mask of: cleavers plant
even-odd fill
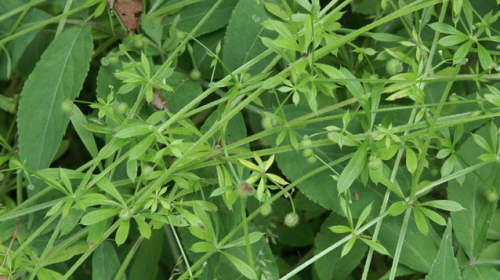
[[[500,78],[500,10],[495,1],[445,0],[320,1],[314,0],[0,0],[0,167],[0,279],[397,279],[500,279],[500,214],[498,202],[500,167],[500,84],[494,82]]]

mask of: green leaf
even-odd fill
[[[414,209],[414,214],[415,222],[419,231],[425,235],[427,235],[429,231],[429,225],[427,220],[424,214],[421,212],[419,207],[415,208]]]
[[[73,104],[73,110],[70,117],[71,122],[80,139],[86,148],[89,153],[93,158],[97,157],[98,152],[96,143],[93,134],[88,130],[84,127],[88,124],[87,120],[79,108],[79,107]]]
[[[102,177],[97,183],[97,186],[104,191],[110,195],[118,201],[123,205],[127,205],[126,204],[122,196],[121,195],[110,180],[106,177]]]
[[[453,279],[460,280],[462,279],[456,258],[454,256],[454,250],[452,244],[452,230],[451,221],[450,221],[445,231],[441,240],[439,250],[437,255],[425,280],[430,280]]]
[[[147,239],[148,239],[151,237],[151,233],[152,233],[151,229],[147,222],[144,221],[144,218],[140,217],[134,217],[134,219],[136,222],[139,228],[140,234]]]
[[[448,47],[452,46],[457,45],[469,39],[465,34],[461,34],[463,35],[452,35],[446,36],[440,39],[438,42],[441,46]]]
[[[432,29],[441,33],[448,34],[453,34],[458,35],[462,34],[465,35],[452,26],[445,23],[440,22],[436,22],[428,25],[432,28]]]
[[[405,148],[406,154],[406,166],[409,172],[412,174],[416,171],[418,163],[418,159],[417,156],[413,150],[412,148],[407,147]]]
[[[99,245],[93,254],[92,259],[92,280],[111,279],[115,276],[119,269],[121,265],[115,249],[111,242],[105,240],[104,242]]]
[[[350,252],[341,258],[340,256],[341,252],[341,248],[337,248],[322,257],[314,262],[315,271],[321,280],[340,279],[345,279],[359,264],[365,255],[367,248],[362,242],[356,242]],[[345,226],[347,225],[347,220],[333,212],[323,223],[319,232],[316,236],[314,241],[315,249],[315,254],[319,254],[325,249],[345,237],[345,234],[335,234],[329,229],[329,225],[341,223]]]
[[[374,249],[374,250],[380,254],[385,255],[389,255],[388,251],[379,243],[369,239],[363,238],[360,239],[370,247]]]
[[[357,237],[356,236],[352,236],[350,240],[343,246],[341,253],[341,258],[348,254],[350,252],[354,245],[357,239]]]
[[[465,175],[465,179],[462,185],[454,180],[450,181],[447,189],[448,199],[456,202],[466,209],[465,211],[453,212],[451,214],[454,232],[458,241],[466,253],[471,258],[476,258],[482,249],[485,241],[487,231],[489,227],[488,221],[491,221],[496,205],[486,202],[483,193],[491,186],[497,186],[500,179],[500,166],[497,164],[489,164],[474,172]],[[483,152],[474,141],[471,136],[468,138],[457,152],[458,158],[462,159],[463,164],[466,168],[480,162],[476,157]],[[477,136],[488,137],[487,127],[484,127],[476,131]]]
[[[118,209],[99,209],[86,214],[87,215],[83,216],[80,223],[83,225],[91,225],[107,219],[118,214],[121,211]]]
[[[340,175],[337,185],[337,189],[339,193],[343,193],[349,189],[354,181],[358,178],[366,164],[368,139],[366,139],[363,143],[357,150],[352,158],[344,169]]]
[[[150,148],[156,137],[155,135],[150,135],[137,144],[130,149],[129,159],[132,160],[136,160],[140,157],[144,155],[146,151]]]
[[[25,51],[30,44],[35,39],[37,35],[42,29],[41,27],[8,42],[4,45],[4,49],[0,50],[0,80],[6,80],[10,78],[11,70],[17,66],[21,58],[22,57],[26,57]],[[11,29],[16,31],[14,32],[19,32],[31,27],[34,25],[49,19],[53,16],[37,8],[31,7],[22,18],[18,17],[21,21],[17,22],[18,18],[16,17],[7,18],[1,21],[0,22],[0,32],[2,36],[10,34]],[[20,2],[16,0],[2,0],[0,3],[0,11],[2,11],[2,16],[20,6]],[[12,29],[17,23],[17,28]]]
[[[459,47],[456,51],[453,57],[453,64],[464,64],[467,62],[466,58],[472,45],[472,43],[470,40]]]
[[[227,244],[222,248],[224,249],[233,247],[244,246],[246,245],[246,237],[245,236],[238,238],[238,239]],[[250,244],[252,244],[260,240],[264,234],[265,233],[257,232],[251,232],[249,235]]]
[[[407,203],[404,201],[400,201],[393,203],[389,208],[389,214],[392,216],[398,216],[404,212],[408,207]]]
[[[372,203],[370,203],[362,212],[359,217],[356,225],[356,229],[359,229],[366,219],[370,213],[372,209]]]
[[[221,251],[222,254],[229,259],[230,262],[246,277],[252,279],[257,279],[257,276],[254,270],[245,262],[240,259],[235,257],[232,255],[225,252]]]
[[[488,71],[492,68],[495,64],[494,64],[490,54],[489,53],[481,44],[477,43],[478,55],[481,67],[485,70]]]
[[[436,223],[443,226],[446,225],[446,220],[438,213],[434,211],[424,207],[420,207],[421,212],[427,217]]]
[[[130,219],[125,220],[121,219],[120,218],[120,222],[121,222],[116,232],[115,237],[115,241],[118,246],[124,244],[129,234],[130,226]]]
[[[271,37],[275,33],[264,28],[260,23],[266,20],[270,19],[269,15],[266,11],[262,2],[250,0],[240,0],[233,11],[228,25],[226,29],[226,34],[223,47],[224,51],[222,55],[223,60],[230,71],[233,71],[263,52],[267,49],[260,38],[263,37]],[[250,67],[247,72],[254,75],[261,73],[264,68],[270,63],[273,57],[269,56]],[[263,4],[270,5],[270,3]]]
[[[53,270],[52,270],[45,268],[40,268],[36,274],[39,280],[55,280],[64,279],[63,275]]]
[[[216,250],[215,246],[212,243],[204,241],[203,241],[195,243],[191,246],[190,250],[196,253],[200,253],[209,252]]]
[[[422,203],[420,204],[423,206],[431,207],[443,210],[452,212],[466,210],[460,205],[461,204],[454,201],[448,200],[432,200],[434,201],[430,201]]]
[[[152,134],[155,130],[155,126],[144,123],[132,123],[134,124],[129,124],[122,127],[120,129],[115,135],[115,137],[120,138],[130,138],[139,136],[147,134]]]
[[[333,226],[329,227],[330,230],[335,233],[339,233],[337,234],[352,232],[352,229],[349,227],[343,225],[339,225],[337,226]]]
[[[399,262],[417,271],[423,272],[425,273],[429,271],[433,261],[436,257],[438,249],[435,242],[435,237],[429,237],[434,234],[430,231],[428,236],[423,235],[413,227],[409,227],[406,233],[402,249],[403,255],[402,253]],[[396,248],[401,231],[401,225],[390,223],[384,223],[384,226],[380,229],[379,239],[382,245],[386,248],[389,253],[393,256]]]
[[[176,15],[180,16],[177,26],[178,29],[185,32],[191,32],[196,25],[198,24],[200,19],[216,4],[217,0],[204,0],[192,5],[185,7],[178,13],[168,17],[163,23],[168,26],[173,22]],[[228,23],[231,13],[234,9],[238,1],[236,0],[228,0],[221,3],[216,9],[215,11],[200,29],[196,32],[195,37],[217,30],[223,27]]]
[[[60,144],[70,118],[68,114],[63,112],[61,105],[65,100],[73,100],[79,94],[88,71],[92,52],[92,45],[91,28],[88,24],[71,28],[58,35],[44,53],[27,81],[21,93],[18,115],[18,124],[20,159],[32,170],[36,171],[49,166]],[[32,195],[36,194],[37,190],[28,193]]]
[[[494,267],[488,266],[483,266],[478,265],[474,266],[468,266],[464,269],[462,274],[463,278],[461,279],[466,280],[472,280],[483,279],[487,280],[500,279],[500,272],[496,269]]]

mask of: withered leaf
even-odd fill
[[[140,20],[142,12],[144,8],[141,0],[114,0],[114,7],[123,24],[127,29],[129,33],[133,33],[140,28]],[[112,1],[108,4],[113,5]]]
[[[154,91],[153,97],[150,103],[149,103],[154,109],[159,110],[164,110],[168,111],[167,103],[161,94],[162,92],[162,90],[158,88],[155,88]]]

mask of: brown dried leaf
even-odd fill
[[[168,111],[167,103],[166,102],[162,95],[161,96],[162,91],[161,89],[155,88],[153,97],[150,103],[149,103],[154,109],[159,110],[164,110]]]
[[[133,33],[140,28],[140,20],[142,12],[144,8],[141,0],[114,0],[114,7],[123,24],[128,31],[128,32]],[[113,1],[108,1],[109,5],[113,5]]]

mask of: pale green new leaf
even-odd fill
[[[365,140],[363,144],[357,150],[352,158],[342,172],[339,178],[337,185],[338,192],[341,193],[345,192],[359,176],[365,166],[366,159],[367,155],[367,150],[368,140]]]

